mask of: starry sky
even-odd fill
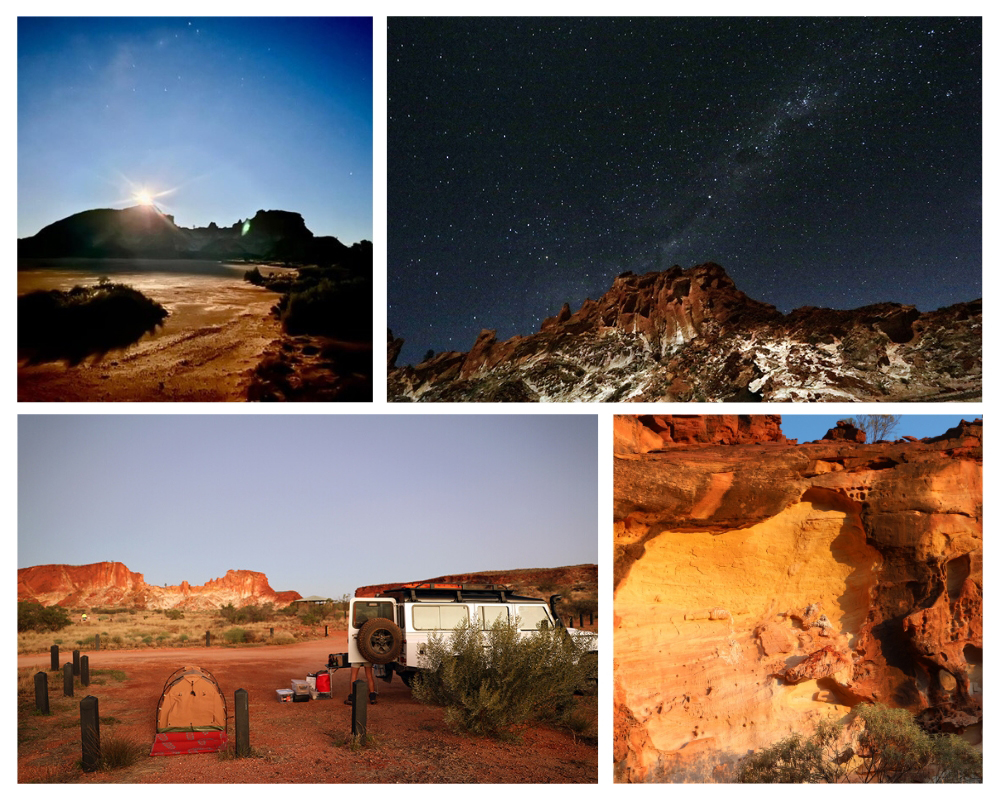
[[[598,563],[598,424],[594,415],[256,415],[226,413],[210,415],[18,415],[17,568],[53,563],[82,564],[117,560],[155,585],[201,584],[235,568],[265,572],[273,589],[334,598],[368,584],[429,579],[448,573]]]
[[[427,351],[468,350],[482,328],[495,328],[500,339],[532,333],[566,301],[575,311],[587,297],[601,297],[618,274],[720,262],[743,292],[787,312],[804,304],[846,309],[889,300],[929,310],[982,296],[981,20],[977,18],[708,18],[592,19],[388,18],[388,325],[406,344],[398,363],[416,363]]]
[[[86,209],[132,207],[143,190],[181,226],[230,225],[265,208],[300,212],[314,235],[333,235],[348,244],[372,237],[372,18],[42,18],[20,17],[17,32],[18,237],[33,235],[46,225]]]

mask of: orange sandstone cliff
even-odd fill
[[[177,586],[157,586],[146,584],[141,573],[132,572],[120,562],[100,562],[86,565],[41,565],[18,570],[18,600],[39,602],[43,605],[59,605],[68,607],[123,606],[144,609],[184,608],[194,610],[219,608],[230,603],[238,607],[250,604],[272,603],[280,608],[302,597],[296,592],[277,592],[272,589],[263,573],[246,570],[230,570],[221,578],[211,580],[201,586],[191,586],[186,580]]]
[[[774,418],[761,416],[740,435],[741,425],[721,419],[615,417],[614,516],[615,558],[614,755],[617,781],[728,781],[738,759],[795,731],[808,733],[820,718],[842,720],[859,701],[878,702],[911,710],[928,731],[957,731],[978,744],[982,726],[982,422],[965,423],[934,439],[867,444],[840,439],[797,445],[774,433]],[[674,430],[697,430],[678,444]],[[721,440],[706,432],[722,430]]]

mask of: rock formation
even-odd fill
[[[749,444],[787,441],[781,431],[781,415],[645,415],[637,417],[619,417],[615,429],[615,452],[646,452],[673,444]]]
[[[492,584],[508,587],[514,593],[547,598],[556,588],[570,587],[570,593],[597,593],[597,564],[588,564],[565,567],[525,569],[454,574],[427,579],[411,580],[360,587],[354,593],[359,596],[374,596],[385,589],[412,582],[429,583]],[[566,601],[573,598],[563,597]]]
[[[663,444],[654,451],[642,449],[655,429],[643,418],[615,417],[616,445],[614,472],[615,589],[614,756],[618,781],[703,781],[732,779],[732,765],[749,752],[776,742],[793,731],[808,732],[820,718],[843,720],[856,703],[875,701],[911,710],[927,730],[961,732],[975,743],[982,739],[982,422],[964,423],[942,436],[916,441],[866,444],[840,439],[798,445],[776,440],[755,445]],[[640,443],[631,448],[617,446],[618,441]],[[720,425],[706,420],[704,430]]]
[[[884,303],[848,311],[804,307],[785,315],[739,291],[720,265],[710,263],[683,270],[676,266],[664,272],[621,275],[598,301],[587,300],[574,314],[567,305],[542,323],[539,333],[498,341],[494,330],[482,330],[469,352],[442,352],[415,366],[395,366],[403,340],[388,336],[388,397],[390,401],[814,401],[977,400],[981,393],[981,300],[926,313],[905,305]]]
[[[120,562],[100,562],[87,565],[43,565],[18,569],[18,600],[38,602],[45,606],[58,605],[66,607],[85,608],[98,606],[149,609],[181,608],[194,610],[215,609],[231,603],[238,607],[255,604],[273,603],[277,607],[284,607],[301,597],[296,591],[274,592],[263,573],[245,570],[230,570],[221,578],[211,580],[201,586],[192,586],[185,581],[177,586],[157,586],[146,584],[141,573],[132,572]]]
[[[314,237],[299,213],[277,210],[260,210],[251,218],[221,229],[213,223],[204,228],[185,228],[177,226],[172,215],[164,214],[150,205],[122,209],[95,209],[81,212],[48,225],[33,236],[18,240],[18,258],[115,258],[256,259],[303,263],[332,264],[350,258],[350,249],[334,237]]]

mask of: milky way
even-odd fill
[[[408,340],[401,362],[418,361],[427,350],[468,349],[481,328],[495,328],[501,338],[534,332],[545,316],[604,293],[616,274],[717,261],[749,295],[787,310],[804,304],[848,308],[884,301],[908,302],[927,310],[981,295],[981,25],[978,19],[416,19],[392,19],[388,31],[388,320],[394,333]]]

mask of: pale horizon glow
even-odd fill
[[[234,568],[263,572],[274,590],[334,598],[368,584],[431,579],[444,574],[598,563],[598,454],[596,417],[589,415],[24,415],[18,415],[18,568],[57,563],[78,565],[117,560],[152,585],[204,584]]]

